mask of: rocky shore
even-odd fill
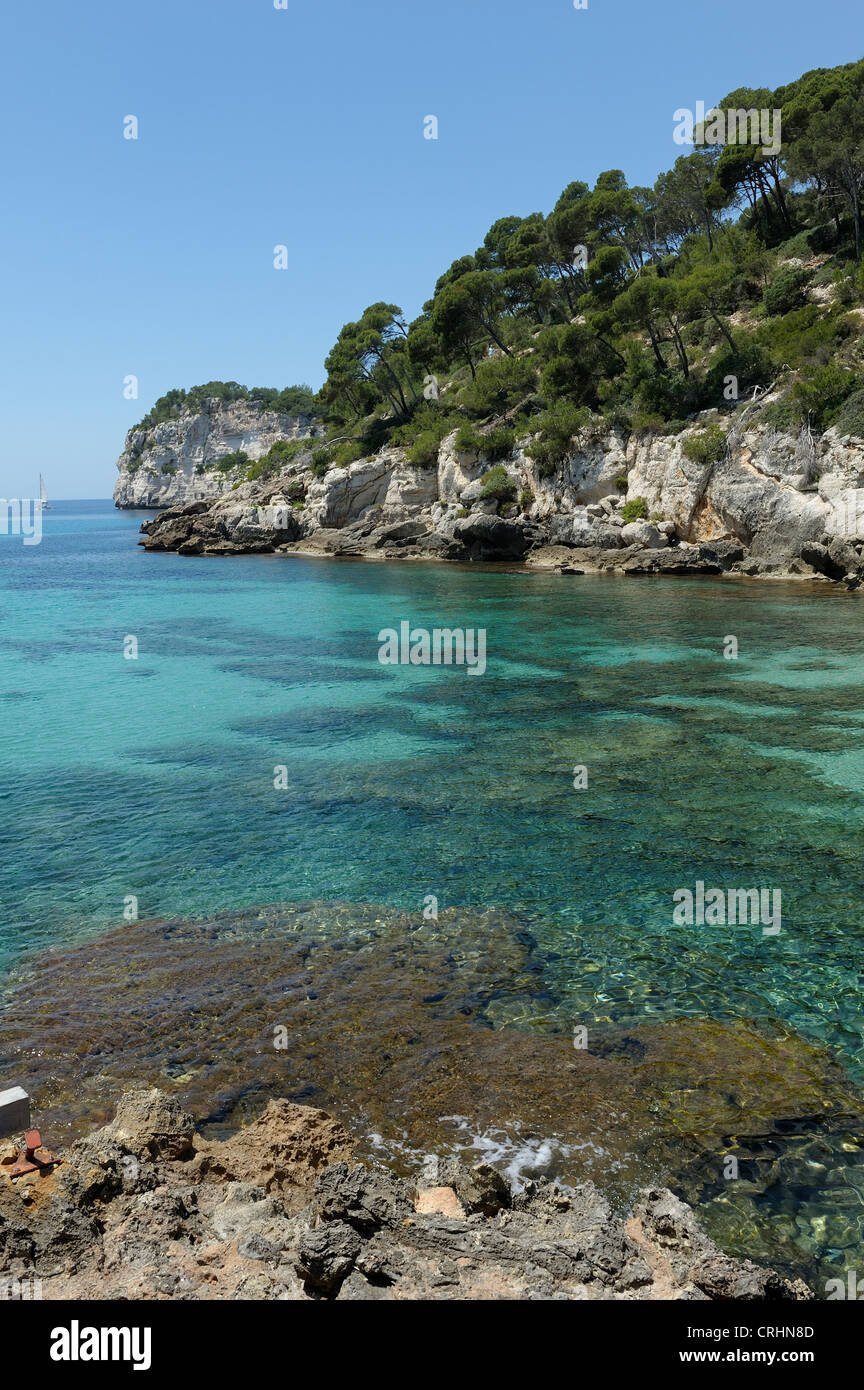
[[[519,919],[501,909],[443,911],[437,921],[381,907],[326,903],[247,909],[199,922],[140,922],[25,962],[4,1004],[0,1087],[22,1084],[31,1096],[49,1149],[70,1152],[110,1115],[115,1098],[130,1088],[154,1087],[197,1116],[207,1142],[245,1143],[269,1100],[327,1111],[350,1136],[355,1160],[416,1181],[430,1154],[468,1165],[484,1158],[527,1192],[547,1178],[580,1190],[591,1182],[623,1221],[646,1187],[668,1186],[700,1212],[700,1225],[722,1249],[816,1286],[845,1267],[859,1246],[861,1094],[827,1050],[787,1030],[717,1019],[637,1016],[614,1024],[588,1008],[578,1007],[570,994],[558,1001],[542,951]],[[587,1023],[587,1047],[574,1048],[573,1018]],[[453,1185],[439,1175],[424,1180],[425,1187]],[[740,1180],[727,1180],[733,1159]]]
[[[389,446],[366,459],[322,472],[312,440],[278,475],[249,482],[195,462],[201,417],[189,416],[156,428],[171,431],[176,466],[168,489],[141,468],[130,478],[130,440],[119,462],[116,505],[164,509],[141,527],[145,550],[209,556],[271,553],[395,559],[499,562],[571,573],[594,572],[794,576],[842,581],[854,589],[864,576],[864,442],[829,430],[820,438],[779,432],[762,418],[768,395],[731,418],[721,458],[704,463],[692,445],[718,414],[710,411],[675,434],[628,436],[618,430],[573,444],[573,453],[550,474],[541,473],[522,442],[496,464],[500,496],[488,496],[492,454],[460,452],[455,431],[445,437],[432,464],[411,464],[404,449]],[[256,427],[253,408],[246,403],[242,434],[251,458],[273,443],[276,424],[261,417]],[[237,444],[239,423],[214,401],[207,419],[208,438]],[[297,438],[302,423],[294,421],[284,438]]]
[[[9,1180],[15,1145],[0,1145],[0,1274],[13,1281],[39,1280],[46,1299],[511,1300],[806,1300],[813,1296],[807,1286],[749,1262],[729,1258],[701,1231],[691,1208],[663,1188],[644,1189],[626,1219],[616,1215],[591,1181],[569,1188],[545,1181],[530,1182],[519,1192],[491,1166],[430,1157],[413,1181],[355,1159],[353,1139],[339,1123],[320,1109],[272,1099],[260,1117],[223,1142],[202,1138],[182,1105],[158,1090],[135,1089],[121,1095],[113,1121],[71,1145],[53,1172]]]

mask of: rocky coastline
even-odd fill
[[[676,435],[628,436],[617,430],[589,441],[574,441],[573,452],[553,473],[543,477],[522,443],[494,466],[506,476],[505,499],[487,495],[491,454],[459,452],[455,431],[445,437],[431,466],[410,463],[404,449],[391,446],[345,467],[315,468],[312,443],[275,476],[249,481],[194,470],[200,416],[156,427],[182,434],[186,443],[174,441],[178,472],[166,487],[149,488],[140,469],[129,478],[129,441],[120,461],[116,505],[162,509],[141,527],[143,548],[186,555],[283,554],[500,563],[572,573],[608,571],[627,574],[695,574],[828,579],[856,589],[864,575],[864,442],[829,430],[819,439],[777,431],[760,418],[768,393],[735,418],[720,459],[707,463],[693,460],[692,442],[717,414],[708,412]],[[244,404],[245,446],[257,456],[273,443],[275,424]],[[236,405],[224,408],[213,401],[207,427],[224,445],[237,439]]]
[[[519,918],[502,909],[444,910],[437,921],[373,905],[307,902],[233,911],[200,921],[144,921],[24,962],[4,1003],[0,1086],[24,1085],[48,1147],[76,1168],[79,1145],[110,1118],[115,1100],[129,1089],[152,1088],[198,1118],[199,1146],[229,1142],[228,1154],[247,1147],[267,1102],[325,1111],[350,1138],[352,1161],[423,1188],[452,1186],[447,1165],[489,1162],[517,1192],[596,1189],[619,1225],[629,1220],[645,1188],[667,1188],[698,1212],[700,1228],[724,1251],[815,1287],[842,1271],[858,1245],[860,1092],[828,1050],[783,1028],[671,1015],[611,1022],[587,1013],[587,1047],[574,1047],[572,998],[557,1000],[542,950]],[[22,1212],[21,1199],[1,1178],[0,1251],[10,1252],[9,1216]],[[341,1138],[329,1161],[347,1161],[347,1141]],[[34,1259],[42,1275],[54,1265],[37,1250]],[[726,1180],[730,1161],[740,1165],[740,1183]],[[251,1170],[236,1168],[230,1181],[252,1181]],[[794,1196],[778,1212],[775,1197],[783,1191]]]
[[[175,1099],[156,1089],[134,1089],[120,1096],[113,1121],[72,1144],[53,1171],[10,1180],[16,1145],[0,1145],[0,1273],[10,1286],[38,1288],[43,1299],[130,1300],[578,1300],[801,1301],[814,1297],[807,1285],[747,1261],[729,1258],[702,1232],[691,1208],[662,1187],[642,1190],[626,1218],[616,1215],[591,1181],[569,1188],[540,1179],[517,1191],[493,1166],[431,1157],[413,1181],[355,1159],[353,1139],[337,1120],[316,1108],[273,1099],[257,1119],[223,1142],[202,1138],[191,1115]]]

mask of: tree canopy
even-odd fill
[[[508,413],[523,434],[560,435],[562,421],[583,420],[586,409],[632,428],[673,428],[700,410],[730,404],[729,379],[747,389],[785,370],[817,371],[828,355],[846,353],[844,368],[852,382],[858,365],[846,308],[863,297],[861,199],[864,182],[864,66],[864,61],[813,71],[777,90],[738,88],[723,98],[695,131],[696,143],[648,187],[631,187],[621,169],[606,170],[593,183],[571,180],[550,212],[499,216],[474,252],[459,257],[440,276],[420,315],[408,325],[397,305],[376,303],[342,329],[326,362],[327,378],[317,402],[331,426],[365,440],[389,438],[407,444],[424,435],[417,456],[427,457],[440,432],[433,422],[472,421],[484,428]],[[813,262],[813,268],[790,279],[787,263]],[[812,277],[827,290],[818,300],[810,293]],[[767,143],[764,113],[774,134]]]

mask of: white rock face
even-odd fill
[[[409,464],[397,462],[393,469],[384,499],[384,506],[387,511],[394,513],[398,510],[430,505],[438,500],[438,480],[436,472],[432,469]]]
[[[467,484],[465,488],[461,492],[459,500],[466,506],[478,501],[483,488],[483,485],[479,479],[475,479]]]
[[[688,436],[674,436],[650,437],[646,440],[631,440],[628,450],[629,472],[627,498],[645,497],[649,513],[661,513],[665,519],[673,522],[679,535],[688,540],[691,536],[693,515],[696,510],[699,485],[705,473],[703,466],[690,461],[683,452],[683,443]],[[723,526],[718,524],[717,534],[722,534]]]
[[[668,537],[648,521],[641,520],[624,525],[621,531],[621,539],[624,546],[638,545],[644,548],[653,549],[659,549],[665,547],[668,543]]]
[[[233,477],[212,470],[221,457],[242,450],[254,461],[264,456],[276,441],[309,437],[319,432],[313,419],[264,410],[245,400],[224,404],[213,398],[200,413],[189,412],[147,429],[132,429],[126,436],[125,448],[118,461],[119,476],[113,493],[116,507],[160,508],[216,498],[231,490]]]
[[[355,520],[370,506],[382,505],[387,494],[394,466],[392,452],[384,450],[381,454],[355,462],[345,468],[332,468],[322,479],[313,481],[307,493],[304,521],[310,529],[325,528],[340,528]]]
[[[439,450],[437,474],[438,497],[442,504],[457,503],[468,485],[477,479],[487,465],[473,455],[459,452],[455,448],[455,430],[443,440]]]
[[[633,544],[656,550],[676,540],[689,544],[726,538],[744,543],[755,557],[778,566],[799,555],[803,544],[831,537],[864,536],[864,440],[839,438],[833,430],[814,442],[806,433],[779,432],[760,423],[756,411],[749,426],[728,435],[722,458],[707,464],[687,457],[687,443],[709,423],[702,417],[677,435],[623,436],[619,430],[574,450],[552,474],[542,478],[536,463],[525,451],[528,440],[513,450],[505,465],[516,487],[518,502],[500,508],[504,519],[524,514],[554,544],[614,548]],[[317,478],[293,461],[281,477],[232,489],[228,478],[194,469],[238,448],[259,458],[275,440],[308,434],[310,422],[260,412],[244,403],[174,420],[145,434],[147,464],[129,474],[129,458],[139,442],[134,431],[128,438],[115,500],[122,506],[161,506],[216,497],[211,516],[229,539],[260,538],[270,531],[305,539],[321,529],[338,530],[357,523],[364,536],[379,527],[417,521],[447,541],[463,516],[496,513],[499,504],[479,497],[490,459],[461,453],[454,448],[455,430],[441,442],[436,468],[408,464],[404,449],[393,447]],[[644,497],[649,513],[662,521],[623,524],[622,503]],[[152,470],[162,457],[178,461],[178,474],[167,478]],[[306,504],[293,507],[298,485]]]
[[[569,488],[579,502],[590,503],[599,502],[615,491],[616,479],[627,472],[627,459],[621,436],[618,432],[613,432],[597,444],[592,446],[585,452],[574,454],[568,462],[566,478]]]

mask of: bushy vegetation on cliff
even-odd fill
[[[442,434],[459,425],[458,445],[500,457],[527,436],[541,475],[555,470],[575,436],[617,424],[628,430],[675,430],[701,410],[731,411],[756,387],[781,381],[785,423],[825,428],[831,423],[862,422],[864,393],[861,194],[864,183],[864,61],[812,72],[777,91],[740,89],[717,105],[722,112],[781,111],[781,148],[766,155],[760,146],[720,141],[710,111],[692,149],[650,187],[630,187],[620,169],[602,173],[592,188],[578,180],[568,184],[552,211],[496,220],[477,250],[456,260],[440,277],[420,316],[408,324],[397,305],[379,301],[343,328],[326,361],[327,377],[317,403],[334,433],[352,432],[362,453],[390,442],[404,445],[414,462],[433,464]],[[830,392],[822,378],[831,365]]]
[[[579,440],[585,443],[609,430],[677,432],[702,410],[732,413],[756,388],[778,383],[782,398],[767,411],[778,426],[864,434],[864,277],[861,199],[864,192],[864,65],[864,61],[813,71],[776,91],[741,89],[731,93],[696,127],[694,147],[649,187],[630,187],[620,169],[601,173],[593,185],[571,181],[549,214],[509,215],[494,222],[479,248],[445,269],[420,315],[409,324],[396,304],[377,302],[343,327],[326,361],[327,378],[316,396],[307,385],[274,390],[215,382],[162,396],[142,422],[143,427],[201,407],[208,398],[253,401],[272,409],[318,416],[330,429],[326,439],[275,446],[261,462],[235,461],[240,478],[267,478],[306,450],[316,476],[392,444],[404,447],[412,463],[433,467],[443,436],[458,428],[457,446],[496,462],[521,442],[543,478],[553,473]],[[765,138],[742,117],[781,112],[780,143]],[[723,448],[724,430],[717,425],[692,444],[708,460]]]
[[[215,399],[224,405],[243,400],[254,403],[266,409],[288,414],[315,416],[318,412],[315,394],[308,385],[294,385],[282,389],[262,387],[249,388],[236,382],[212,381],[187,390],[177,387],[156,400],[154,405],[135,428],[146,429],[188,413],[196,413],[203,409],[208,400]]]

